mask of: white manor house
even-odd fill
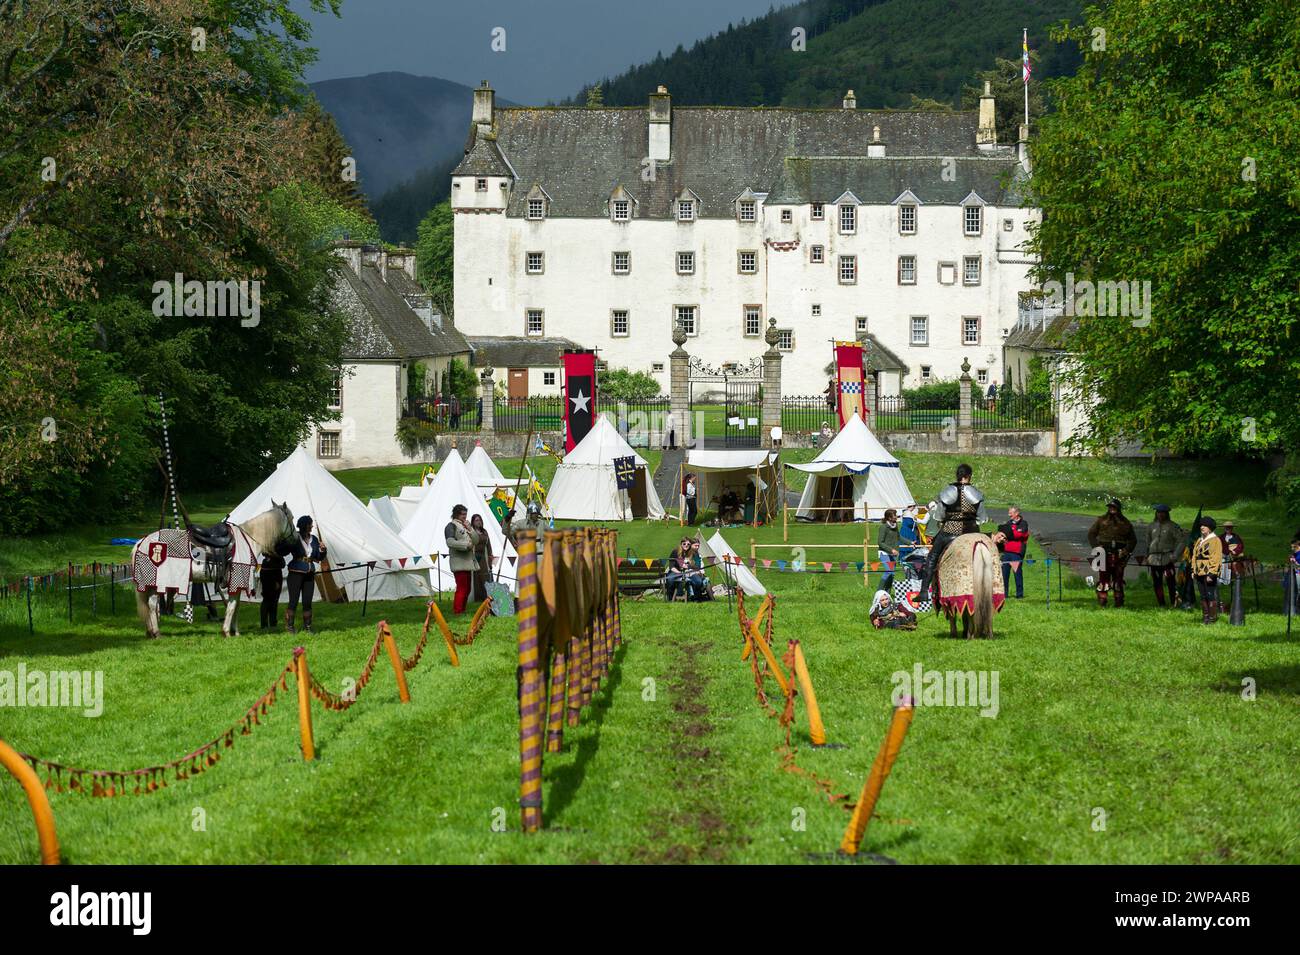
[[[904,374],[881,378],[882,394],[931,380],[957,378],[964,358],[980,383],[1002,382],[1003,343],[1019,318],[1019,294],[1032,288],[1029,272],[1034,263],[1023,250],[1039,210],[1021,207],[1021,188],[1030,171],[1026,128],[1017,144],[999,144],[987,86],[978,111],[858,110],[851,90],[838,109],[675,107],[662,86],[643,108],[499,108],[486,81],[475,93],[466,155],[452,173],[451,202],[455,220],[454,319],[463,335],[563,338],[596,350],[608,365],[651,372],[666,392],[674,323],[685,327],[688,352],[712,367],[748,362],[762,353],[769,318],[777,320],[785,394],[817,394],[826,386],[833,341],[870,337],[903,360]]]

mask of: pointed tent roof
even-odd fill
[[[889,453],[855,412],[845,424],[837,436],[808,464],[803,465],[790,463],[786,466],[809,473],[825,473],[841,468],[840,473],[848,472],[859,473],[872,465],[899,466],[898,459]]]
[[[249,519],[271,508],[272,500],[287,503],[295,518],[310,514],[315,524],[315,532],[328,549],[331,565],[377,564],[370,572],[369,597],[374,600],[426,594],[426,590],[419,575],[400,572],[413,569],[413,557],[420,552],[381,521],[304,448],[300,446],[277,466],[276,470],[231,511],[228,520],[238,523]],[[345,566],[335,572],[335,578],[345,586],[350,599],[361,599],[366,568],[349,569]],[[392,561],[391,570],[383,561]]]
[[[587,435],[569,452],[564,456],[562,466],[611,466],[615,458],[633,456],[637,467],[646,466],[647,462],[634,450],[610,423],[605,415],[601,413]]]
[[[470,478],[475,485],[489,493],[497,487],[507,487],[514,483],[505,477],[482,446],[477,443],[465,463]]]
[[[517,556],[513,546],[507,541],[498,521],[488,508],[481,492],[470,477],[467,467],[458,454],[453,453],[448,456],[413,513],[403,526],[402,536],[424,554],[440,554],[439,560],[430,573],[430,582],[444,590],[455,588],[454,579],[448,566],[449,550],[446,543],[445,529],[451,518],[452,508],[458,504],[466,505],[470,519],[476,513],[481,517],[488,532],[494,557],[493,573],[500,569],[500,580],[515,589],[515,562]],[[503,563],[500,559],[504,547],[506,558]]]

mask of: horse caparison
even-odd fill
[[[242,524],[231,524],[246,536],[255,552],[263,557],[274,555],[276,545],[291,541],[296,533],[293,516],[286,503],[273,503],[273,507]],[[159,594],[156,586],[146,586],[142,589],[137,585],[136,603],[138,615],[145,628],[147,637],[156,638],[160,636],[158,604]],[[238,634],[238,610],[240,593],[237,589],[233,594],[226,594],[222,631],[223,637]],[[228,584],[228,572],[222,575],[227,579],[215,580],[209,579],[207,562],[198,565],[191,559],[191,581],[215,584],[219,591]],[[150,537],[146,537],[137,543],[133,555],[133,565],[142,548],[147,548]]]
[[[950,625],[950,636],[957,637],[957,618],[962,620],[962,635],[968,639],[974,637],[989,638],[993,636],[992,622],[1004,599],[994,544],[991,537],[981,534],[963,534],[953,540],[940,559],[937,571],[937,597],[934,610],[944,612]]]

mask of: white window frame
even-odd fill
[[[838,283],[842,285],[853,285],[857,284],[858,275],[857,262],[857,256],[852,254],[838,256],[837,269],[837,273]],[[846,264],[848,267],[848,271],[852,273],[850,277],[846,278]]]
[[[475,189],[476,193],[484,193],[488,192],[488,179],[484,177],[475,177]]]
[[[864,335],[868,333],[869,327],[868,316],[855,316],[855,334]]]
[[[917,234],[918,226],[918,206],[913,203],[903,203],[898,206],[899,212],[898,226],[900,235],[913,235]],[[907,228],[905,222],[905,213],[910,215],[911,223],[910,228]]]
[[[541,251],[525,251],[525,272],[529,275],[540,275],[545,273],[545,253]],[[538,257],[538,267],[534,269],[532,263],[533,257]]]
[[[962,267],[962,284],[965,286],[979,286],[982,282],[982,257],[978,255],[972,256],[963,256]],[[974,279],[972,280],[970,274],[971,263],[974,263]]]
[[[810,221],[824,221],[825,215],[825,204],[821,202],[814,202],[810,204]]]
[[[965,315],[961,317],[960,329],[961,341],[962,346],[975,347],[981,345],[982,341],[982,319],[978,316],[970,316]],[[967,339],[967,322],[975,322],[975,336],[973,341]]]
[[[611,309],[610,314],[610,331],[611,337],[630,337],[630,310],[626,309]],[[624,329],[621,333],[617,329],[618,320],[621,315],[624,323]]]
[[[913,254],[908,255],[901,255],[898,257],[897,270],[897,281],[899,285],[917,285],[917,256]],[[910,279],[905,278],[905,262],[910,262]]]
[[[757,201],[752,199],[745,199],[738,202],[738,208],[737,212],[738,220],[743,223],[752,223],[757,221]]]
[[[538,197],[532,197],[527,200],[527,219],[531,221],[539,221],[545,219],[545,199]],[[538,212],[534,215],[534,207]]]
[[[825,260],[825,248],[821,245],[812,245],[810,248],[810,264],[824,264]]]
[[[692,320],[693,330],[686,330],[687,337],[698,337],[700,328],[700,310],[698,305],[674,304],[672,308],[673,327],[675,328],[681,315],[682,310],[690,310]]]
[[[909,316],[909,345],[912,347],[928,347],[930,342],[929,335],[928,316],[914,316]],[[921,333],[921,340],[917,340],[917,335],[918,329]],[[918,322],[922,323],[918,326]]]
[[[318,431],[317,458],[334,459],[342,456],[341,437],[341,431],[336,430]],[[331,453],[326,450],[326,441],[333,441],[333,452]]]
[[[976,371],[976,382],[982,386],[987,386],[989,379],[989,370],[981,368]]]
[[[543,386],[555,386],[557,381],[557,372],[553,371],[543,371],[542,375],[543,379]]]
[[[783,352],[792,352],[795,347],[795,334],[793,329],[788,328],[777,329],[778,336],[777,349]],[[788,339],[788,344],[782,343]]]
[[[811,317],[821,317],[822,313],[822,308],[821,303],[811,303],[810,310]]]
[[[757,250],[738,250],[737,255],[737,273],[743,275],[754,275],[758,274],[758,254]],[[745,256],[752,256],[752,268],[748,269],[744,267]]]
[[[632,212],[632,203],[630,199],[611,199],[610,208],[610,213],[612,221],[617,222],[627,222],[631,220]],[[625,213],[620,216],[620,212]]]
[[[619,250],[611,253],[611,273],[614,275],[626,275],[630,274],[630,251],[625,251]],[[620,270],[618,266],[618,256],[624,256],[626,261],[626,267]]]
[[[678,222],[694,222],[696,218],[694,200],[686,199],[679,199],[676,203],[676,218]]]
[[[851,235],[856,234],[858,221],[858,208],[856,204],[850,203],[843,203],[839,205],[838,217],[839,233],[843,235]],[[848,226],[846,229],[846,218],[848,221]]]
[[[695,254],[694,250],[680,250],[675,253],[676,274],[681,275],[695,275]],[[687,262],[687,267],[683,267],[683,261]],[[682,257],[687,257],[685,261]]]
[[[342,410],[343,406],[343,374],[341,369],[336,371],[330,387],[330,391],[328,408],[331,410]]]
[[[781,210],[781,222],[784,224],[790,224],[793,220],[793,214],[791,209],[786,208]]]
[[[982,235],[983,221],[983,206],[973,203],[963,206],[963,235],[970,237],[976,237]],[[972,231],[971,224],[972,213],[974,213],[976,227]]]
[[[537,308],[525,308],[525,320],[524,337],[545,337],[545,310]],[[539,330],[535,332],[530,330],[530,321],[533,313],[539,314],[541,326]]]
[[[750,304],[742,306],[742,337],[755,338],[762,336],[762,305]],[[749,322],[752,316],[754,320],[753,332],[751,331]]]
[[[923,383],[931,381],[933,377],[932,370],[932,366],[928,365],[922,365],[920,368],[920,381]]]

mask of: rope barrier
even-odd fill
[[[298,685],[304,754],[308,761],[314,757],[309,711],[304,710],[306,700],[312,696],[328,710],[339,712],[352,708],[370,681],[382,647],[388,642],[402,702],[409,702],[404,673],[418,664],[424,641],[424,636],[412,657],[404,660],[398,655],[387,621],[379,621],[376,638],[360,675],[346,694],[334,694],[307,668],[305,648],[295,648],[292,658],[264,693],[248,708],[240,719],[206,743],[186,755],[162,764],[131,770],[100,770],[71,766],[20,752],[18,756],[42,776],[44,788],[58,793],[73,792],[99,797],[149,794],[174,782],[190,779],[216,764],[225,750],[233,747],[237,737],[250,735],[288,689],[288,677],[293,674]]]

